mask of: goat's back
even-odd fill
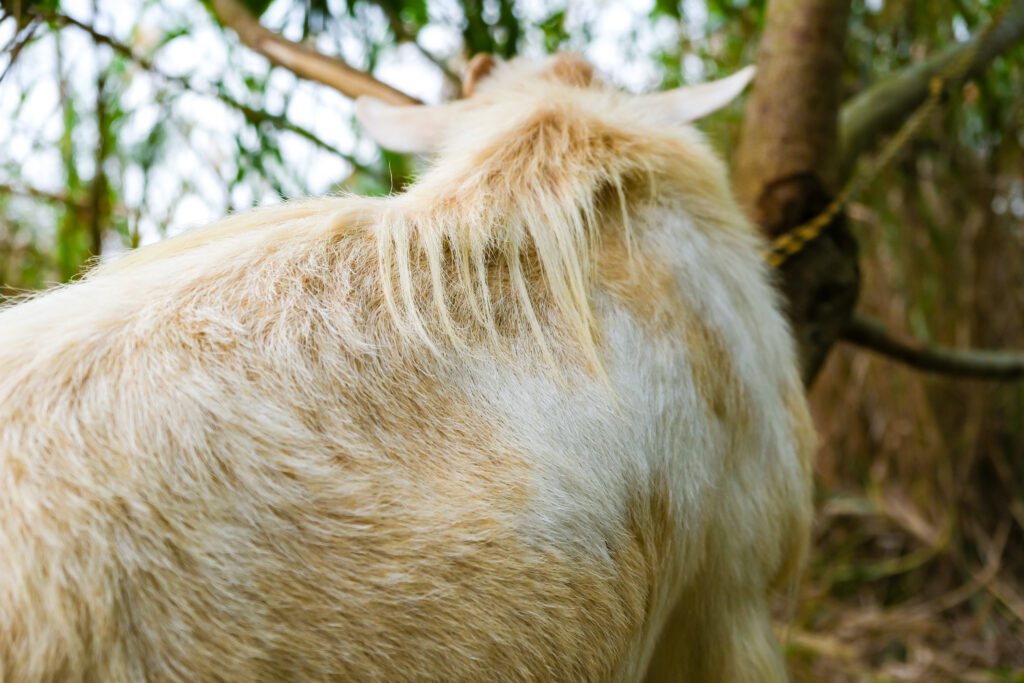
[[[508,173],[526,185],[495,185],[511,156],[485,166],[459,149],[406,195],[385,200],[325,199],[248,214],[105,266],[89,279],[0,312],[0,670],[1,680],[281,679],[570,680],[638,679],[651,669],[699,680],[764,680],[780,673],[767,614],[769,590],[792,576],[807,536],[809,429],[788,335],[757,254],[759,243],[728,196],[721,169],[692,136],[641,130],[621,139],[577,121],[573,107],[513,121],[518,141],[555,141],[580,159],[528,160],[537,178]],[[673,162],[621,162],[625,149],[645,160],[659,148],[680,151]],[[590,203],[554,210],[563,195]],[[597,172],[603,153],[616,165]]]

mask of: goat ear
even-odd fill
[[[373,97],[361,96],[356,101],[356,118],[368,135],[384,148],[403,153],[424,153],[434,151],[444,142],[450,118],[449,106],[436,106],[422,105],[400,106],[391,105]]]
[[[489,75],[497,65],[497,62],[492,55],[485,53],[479,53],[472,58],[467,65],[463,76],[462,85],[462,94],[464,98],[468,98],[475,92],[477,85]]]
[[[697,85],[683,87],[647,96],[652,107],[661,112],[666,119],[675,123],[687,123],[704,117],[727,105],[741,93],[754,77],[755,71],[754,66],[748,66],[725,78]]]

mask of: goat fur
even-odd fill
[[[449,112],[452,130],[429,169],[404,193],[386,198],[324,197],[245,213],[128,255],[77,281],[0,312],[0,681],[186,680],[781,681],[787,677],[769,616],[769,601],[796,578],[809,536],[812,432],[789,333],[759,251],[763,244],[730,195],[723,166],[692,127],[667,125],[640,99],[601,85],[578,58],[500,64]]]

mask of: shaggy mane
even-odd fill
[[[635,239],[631,214],[666,186],[693,197],[693,208],[730,206],[724,173],[706,173],[721,166],[696,133],[686,127],[665,131],[664,126],[648,120],[630,96],[592,84],[571,68],[523,79],[522,67],[503,64],[473,97],[454,110],[456,135],[441,149],[429,170],[404,193],[383,199],[333,198],[295,202],[242,214],[135,252],[100,270],[132,268],[244,232],[312,218],[323,228],[310,238],[337,231],[367,230],[375,242],[380,291],[396,327],[436,351],[442,337],[462,351],[478,336],[495,343],[512,328],[530,332],[547,361],[557,368],[551,346],[565,347],[564,336],[549,331],[558,328],[568,333],[589,369],[601,372],[590,295],[600,268],[602,249],[611,242],[626,250],[631,265]],[[736,216],[704,216],[713,223],[736,225]],[[495,290],[506,288],[499,313]]]
[[[394,198],[376,229],[379,265],[388,307],[405,328],[430,343],[428,318],[457,346],[466,337],[450,316],[452,292],[461,293],[473,318],[493,340],[496,336],[492,282],[506,283],[518,304],[518,311],[549,363],[554,363],[543,333],[552,322],[538,318],[539,298],[548,299],[593,369],[599,368],[590,295],[597,271],[598,254],[609,230],[623,231],[624,242],[631,251],[632,240],[626,192],[636,192],[638,172],[649,173],[644,163],[630,163],[614,151],[615,136],[566,107],[538,109],[479,144],[462,138],[441,153],[436,165],[405,194]],[[417,307],[410,255],[419,255],[430,274],[433,312]]]

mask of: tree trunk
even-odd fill
[[[828,203],[838,184],[838,118],[841,101],[840,78],[844,62],[844,48],[851,0],[772,0],[768,6],[766,25],[757,62],[758,73],[747,108],[744,128],[736,156],[735,183],[737,194],[753,220],[772,238],[817,215]],[[856,244],[841,217],[826,232],[780,268],[781,283],[798,343],[805,381],[810,384],[851,316],[859,288]]]

